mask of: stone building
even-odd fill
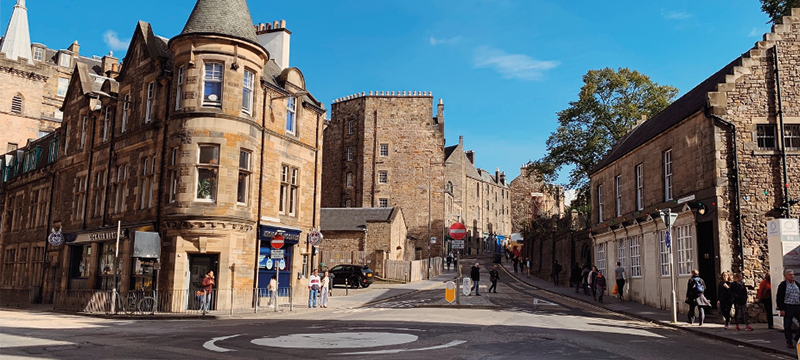
[[[368,264],[378,276],[382,276],[382,269],[385,260],[413,260],[414,252],[413,248],[414,244],[408,237],[408,232],[402,209],[398,207],[386,207],[384,208],[323,208],[321,212],[320,230],[324,236],[324,240],[319,247],[320,251],[320,262],[329,268],[339,264]]]
[[[670,308],[670,271],[676,271],[680,299],[692,270],[698,268],[707,285],[706,296],[716,305],[717,275],[722,271],[743,272],[746,284],[752,291],[769,270],[766,229],[767,220],[788,216],[797,217],[798,210],[791,196],[797,197],[795,184],[800,180],[800,103],[788,100],[800,97],[800,85],[795,81],[800,75],[800,50],[796,45],[800,37],[800,9],[794,9],[791,16],[786,17],[749,50],[698,85],[653,118],[635,127],[601,159],[591,174],[591,182],[596,265],[610,271],[619,260],[630,274],[629,291],[632,300],[663,308]],[[670,270],[670,253],[666,245],[665,224],[654,214],[667,208],[678,215],[671,234],[672,252],[675,268]],[[679,309],[685,311],[687,306],[679,300]]]
[[[198,0],[181,34],[169,39],[156,35],[148,22],[137,23],[122,67],[103,76],[95,75],[86,63],[76,62],[65,97],[63,125],[52,134],[0,159],[3,172],[0,206],[5,214],[0,243],[1,264],[16,270],[3,272],[1,292],[26,291],[22,278],[41,279],[42,301],[59,304],[74,303],[71,298],[79,290],[109,290],[116,285],[124,293],[157,287],[161,296],[172,296],[168,311],[197,308],[193,295],[203,274],[210,270],[217,274],[217,294],[254,294],[251,289],[265,287],[275,269],[266,267],[262,260],[270,256],[270,240],[279,233],[285,238],[285,270],[281,272],[280,287],[306,288],[300,285],[308,271],[310,249],[304,240],[308,233],[319,226],[322,133],[325,109],[306,89],[303,74],[284,58],[277,58],[266,49],[277,43],[289,45],[285,22],[253,25],[246,0]],[[152,240],[160,241],[160,257],[141,256],[141,246]],[[114,262],[115,242],[119,222],[122,229],[119,258]],[[213,302],[216,308],[231,307],[229,297],[221,296]],[[63,246],[55,235],[45,242],[52,230],[63,234]]]
[[[538,180],[534,174],[528,174],[528,165],[526,164],[521,166],[520,176],[511,181],[510,186],[511,190],[512,214],[512,232],[517,233],[522,232],[529,223],[536,218],[553,216],[559,218],[565,216],[565,199],[563,187],[545,183]]]
[[[472,150],[464,151],[463,137],[459,137],[459,143],[445,148],[445,200],[446,228],[456,222],[461,222],[467,229],[467,236],[465,240],[464,254],[480,254],[486,251],[495,251],[497,242],[511,236],[511,192],[506,180],[505,174],[497,169],[493,175],[484,169],[475,168],[475,154]]]
[[[325,131],[323,164],[324,180],[322,194],[322,204],[324,208],[361,207],[365,208],[382,207],[402,207],[410,236],[415,239],[416,258],[428,257],[428,247],[432,256],[439,256],[442,251],[442,236],[444,232],[444,106],[441,101],[434,108],[433,97],[429,92],[371,92],[349,96],[335,101],[331,108],[331,120]],[[437,243],[429,244],[430,237],[437,237]]]
[[[15,6],[5,33],[0,42],[0,152],[5,153],[27,146],[28,140],[40,138],[54,131],[60,124],[63,118],[61,108],[74,65],[78,63],[85,64],[91,74],[103,76],[118,62],[112,55],[102,57],[86,57],[79,55],[80,46],[77,41],[72,44],[66,49],[50,49],[41,44],[31,43],[28,22],[27,9],[24,0],[18,0]]]

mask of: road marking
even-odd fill
[[[251,343],[262,346],[299,349],[314,349],[325,348],[342,349],[365,348],[399,345],[413,342],[418,340],[418,336],[411,334],[380,332],[348,332],[344,333],[326,333],[304,334],[293,334],[270,338],[266,337],[252,340]]]
[[[359,352],[343,353],[329,354],[332,355],[367,355],[390,354],[395,354],[403,352],[421,351],[425,351],[443,349],[452,347],[460,345],[467,342],[460,340],[454,340],[447,344],[429,347],[425,348],[411,349],[393,349],[373,351]]]
[[[229,339],[235,337],[239,336],[241,334],[236,334],[238,335],[233,335],[229,336],[221,337],[214,338],[204,343],[203,347],[208,350],[214,351],[217,352],[225,352],[234,351],[236,350],[222,348],[215,345],[216,340],[217,341],[221,341]]]
[[[534,306],[542,305],[547,306],[559,306],[559,305],[545,300],[541,300],[537,298],[534,298],[533,303]]]

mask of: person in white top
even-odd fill
[[[318,270],[314,269],[311,276],[309,276],[308,283],[309,293],[309,297],[308,308],[317,308],[317,299],[319,292],[321,283],[321,279],[318,275]]]
[[[321,308],[327,308],[327,305],[330,291],[329,288],[330,281],[329,272],[325,271],[323,276],[321,280],[320,289],[320,304],[319,304]]]
[[[273,275],[270,281],[268,286],[268,290],[270,295],[269,306],[272,306],[277,307],[277,298],[278,294],[277,287],[277,279],[275,275]]]

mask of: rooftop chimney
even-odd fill
[[[108,52],[110,53],[102,58],[102,67],[103,73],[107,77],[111,78],[115,78],[118,73],[118,65],[119,59],[113,56],[113,52]]]
[[[257,25],[258,30],[257,34],[258,41],[268,52],[272,61],[273,59],[282,70],[290,67],[290,44],[291,32],[286,27],[286,20],[274,21],[270,27],[269,23],[262,26],[261,24]]]
[[[463,147],[463,136],[459,136],[459,145]]]
[[[442,127],[443,127],[444,121],[444,108],[443,99],[439,99],[439,103],[437,107],[436,123],[437,123]]]
[[[466,151],[465,154],[469,161],[474,165],[475,163],[474,151],[470,150],[468,151]]]
[[[77,40],[75,40],[68,48],[68,50],[72,52],[74,57],[78,57],[79,55],[80,46]]]

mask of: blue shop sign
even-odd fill
[[[270,241],[276,234],[280,233],[284,238],[284,245],[294,245],[299,243],[301,232],[300,230],[282,228],[270,226],[262,225],[260,229],[260,241]]]

